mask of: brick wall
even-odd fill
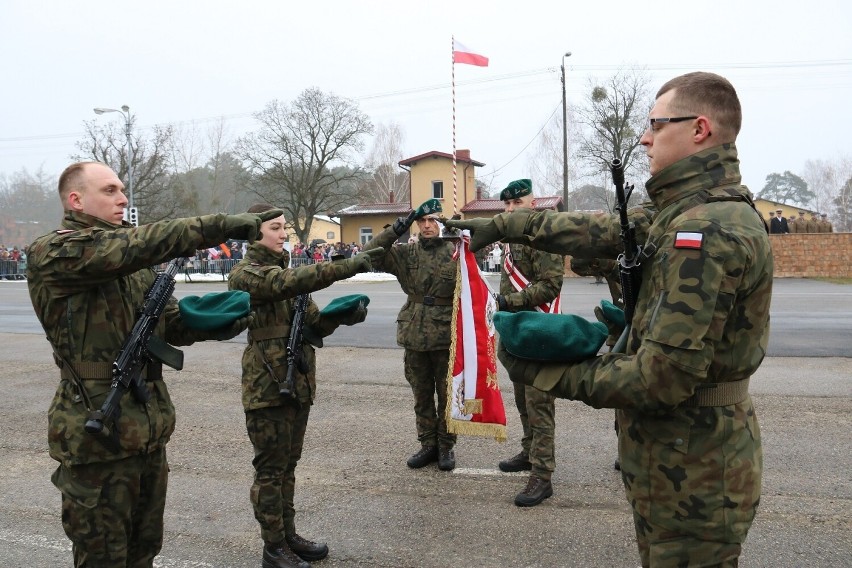
[[[797,277],[812,278],[816,277],[835,278],[852,278],[852,233],[832,233],[828,234],[799,234],[769,235],[774,259],[774,277]],[[578,277],[570,269],[570,257],[565,256],[565,277]]]
[[[852,278],[852,233],[834,233],[818,234],[799,234],[769,235],[774,259],[774,277],[801,277]]]

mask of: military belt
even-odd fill
[[[408,295],[408,299],[412,302],[430,306],[448,306],[452,305],[452,298],[439,297],[415,295]]]
[[[288,325],[283,325],[279,326],[268,326],[249,330],[248,335],[248,342],[251,343],[257,341],[279,338],[284,338],[289,337],[291,327]]]
[[[681,406],[692,407],[704,407],[729,406],[743,402],[748,396],[749,377],[741,380],[721,383],[703,384],[698,387],[693,395],[681,404]]]
[[[76,380],[74,373],[82,380],[113,380],[112,368],[114,363],[108,362],[77,362],[73,363],[74,369],[71,369],[62,362],[58,362],[61,378],[65,380]],[[162,379],[162,363],[153,361],[149,361],[143,369],[141,375],[144,380],[150,381]]]

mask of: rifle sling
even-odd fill
[[[699,385],[694,394],[683,402],[680,406],[693,407],[705,407],[728,406],[743,402],[748,396],[749,377],[736,381],[717,383],[708,383]]]

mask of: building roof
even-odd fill
[[[435,151],[432,151],[402,160],[397,163],[401,166],[409,166],[419,161],[429,158],[442,158],[452,160],[453,158],[452,154]],[[469,157],[469,151],[456,151],[456,161],[459,162],[469,163],[477,167],[482,167],[486,164],[474,160]]]
[[[487,212],[502,212],[504,208],[503,200],[498,199],[479,199],[468,202],[461,210],[464,213]],[[536,197],[533,209],[538,210],[543,210],[556,209],[562,202],[562,196],[548,196],[544,197]]]
[[[381,215],[388,214],[399,215],[408,213],[411,209],[409,202],[396,202],[394,203],[359,204],[347,207],[336,213],[337,216]]]

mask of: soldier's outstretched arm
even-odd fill
[[[254,300],[274,301],[287,299],[326,288],[337,281],[348,278],[356,274],[373,270],[373,257],[379,257],[384,254],[383,248],[373,251],[367,251],[357,254],[351,258],[313,264],[291,269],[268,265],[236,267],[231,273],[228,282],[229,289],[249,292]]]

